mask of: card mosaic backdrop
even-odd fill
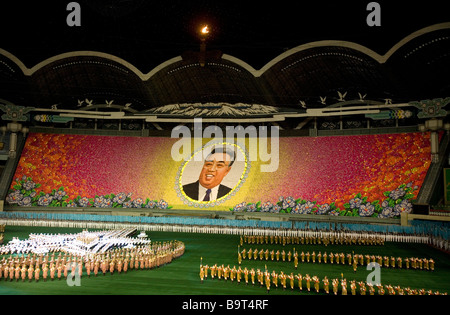
[[[237,188],[219,203],[205,207],[201,202],[186,204],[181,192],[176,189],[184,161],[175,161],[171,155],[172,146],[179,140],[165,137],[129,137],[30,133],[28,137],[6,199],[7,203],[22,206],[63,206],[141,208],[157,208],[194,209],[280,212],[391,217],[412,209],[411,200],[416,197],[430,165],[430,134],[418,133],[325,137],[283,137],[279,139],[279,165],[275,172],[261,172],[260,166],[267,163],[260,160],[248,161],[248,167]],[[204,139],[203,144],[207,143],[208,139]]]

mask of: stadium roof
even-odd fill
[[[331,2],[294,6],[281,1],[279,6],[267,8],[262,4],[242,7],[236,1],[200,1],[194,5],[189,5],[184,1],[170,1],[161,3],[152,1],[104,1],[79,2],[82,8],[82,26],[78,28],[64,25],[68,12],[64,6],[53,4],[45,10],[37,4],[26,5],[26,11],[34,17],[27,21],[27,33],[7,34],[0,47],[0,98],[18,105],[46,108],[85,109],[94,105],[98,108],[120,106],[133,113],[148,113],[164,106],[225,103],[234,104],[256,104],[286,110],[298,110],[305,106],[312,108],[325,107],[340,101],[368,99],[382,103],[388,99],[400,102],[450,96],[450,81],[446,72],[450,67],[450,23],[441,18],[438,7],[433,8],[433,15],[424,9],[420,23],[391,27],[393,12],[409,14],[409,7],[392,7],[382,3],[385,24],[377,30],[366,25],[365,20],[368,13],[364,5],[338,6]],[[213,36],[206,41],[206,64],[201,66],[197,28],[204,21],[211,24]],[[58,24],[63,24],[61,32],[54,31]],[[11,12],[17,13],[18,7],[13,6]],[[365,35],[373,35],[373,43]],[[359,18],[353,18],[357,9]],[[353,29],[359,24],[359,32]],[[309,24],[315,29],[305,28]]]

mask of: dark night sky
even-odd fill
[[[68,0],[48,1],[27,1],[17,0],[10,4],[0,3],[0,48],[5,49],[20,59],[29,67],[57,54],[79,50],[95,50],[121,57],[146,73],[164,61],[180,55],[186,50],[199,50],[198,30],[203,23],[208,23],[213,30],[208,41],[208,49],[217,49],[241,59],[258,69],[286,50],[305,43],[320,40],[343,40],[355,42],[382,54],[386,53],[393,45],[414,31],[433,24],[450,21],[445,1],[377,1],[381,6],[381,27],[369,27],[366,23],[368,0],[346,1],[316,0],[312,2],[279,0],[267,1],[241,0],[100,0],[77,1],[81,7],[81,27],[69,27],[66,23]]]

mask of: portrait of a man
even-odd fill
[[[225,146],[215,146],[207,156],[205,159],[197,181],[183,185],[183,191],[190,199],[201,201],[213,201],[226,195],[233,189],[221,183],[222,181],[231,170],[236,158],[236,154],[235,151]]]

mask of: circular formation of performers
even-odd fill
[[[155,268],[167,264],[184,254],[185,246],[183,242],[179,241],[156,242],[152,243],[141,236],[137,239],[129,237],[130,231],[126,230],[114,230],[110,231],[84,232],[74,234],[30,234],[30,238],[24,242],[14,239],[6,245],[0,247],[0,253],[9,255],[9,257],[3,257],[0,261],[0,279],[12,281],[30,281],[43,279],[43,281],[74,277],[81,278],[84,274],[88,276],[102,274],[125,273],[129,270],[141,270]]]

